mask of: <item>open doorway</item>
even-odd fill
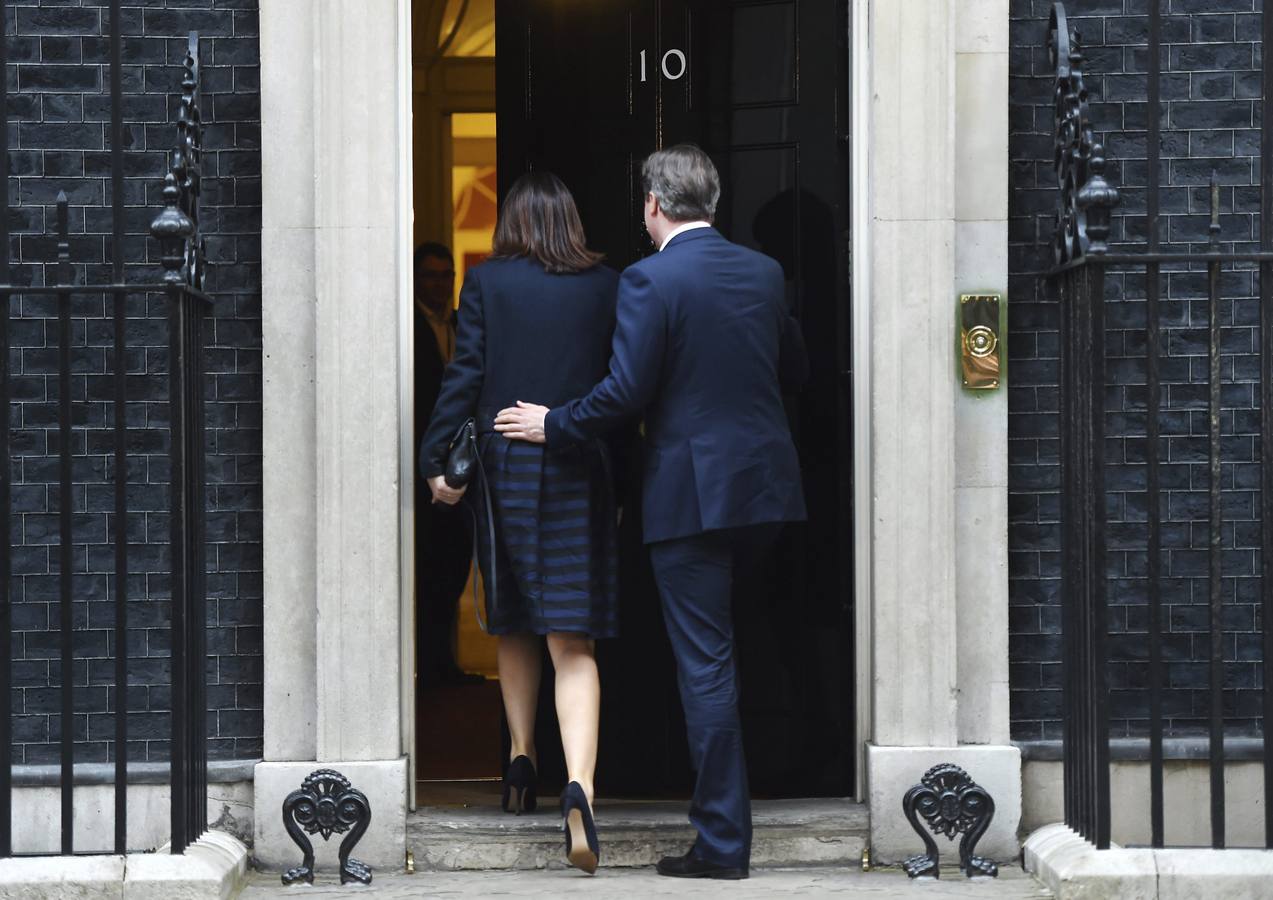
[[[851,394],[849,264],[848,1],[840,0],[593,0],[575,5],[551,0],[415,0],[415,241],[450,241],[457,283],[484,250],[456,229],[484,215],[518,175],[531,168],[551,169],[576,196],[590,244],[618,269],[653,251],[640,223],[639,164],[652,149],[689,139],[713,155],[725,185],[716,225],[726,237],[777,258],[786,273],[790,303],[804,327],[813,363],[812,383],[788,408],[806,480],[810,522],[790,529],[760,578],[737,591],[736,615],[744,729],[751,784],[758,797],[848,796],[855,788]],[[638,484],[628,484],[621,538],[621,637],[598,646],[603,696],[597,788],[602,797],[683,797],[692,785],[672,658],[641,539]],[[473,802],[474,792],[496,801],[504,742],[492,647],[475,625],[471,584],[456,603],[454,625],[443,624],[459,670],[482,679],[447,691],[418,690],[417,733],[418,802]],[[551,701],[551,672],[545,673],[538,732],[543,796],[551,796],[554,747],[560,753]],[[418,650],[426,657],[437,644],[422,636]]]
[[[414,437],[418,447],[446,364],[454,349],[454,315],[465,273],[489,255],[497,211],[493,0],[415,0],[413,5],[414,181],[414,360],[415,382]],[[433,803],[475,792],[490,792],[500,777],[500,707],[495,640],[482,632],[475,615],[482,602],[480,580],[472,576],[470,519],[464,511],[432,506],[426,486],[417,483],[415,533],[416,719],[414,755],[418,802]]]

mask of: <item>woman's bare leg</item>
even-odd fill
[[[595,659],[595,641],[582,635],[566,633],[549,634],[547,640],[556,673],[555,698],[569,780],[580,783],[591,805],[594,795],[594,778],[597,756],[600,691],[599,677]]]
[[[511,738],[510,760],[525,754],[537,767],[537,757],[534,742],[536,714],[542,666],[541,639],[536,634],[510,634],[499,637],[497,656],[501,691]]]

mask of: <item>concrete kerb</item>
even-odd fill
[[[0,860],[0,899],[7,900],[67,900],[74,898],[107,898],[111,900],[122,898],[125,875],[125,858],[120,856],[95,856],[91,857],[19,857]]]
[[[238,896],[246,884],[248,873],[248,851],[244,844],[228,834],[210,831],[189,847],[184,855],[172,855],[161,848],[158,852],[123,856],[50,857],[22,857],[0,860],[0,900],[77,900],[81,898],[107,898],[111,900],[228,900]]]
[[[1157,868],[1152,851],[1120,848],[1100,852],[1064,825],[1050,825],[1033,833],[1027,840],[1023,850],[1023,863],[1027,871],[1039,878],[1053,893],[1057,900],[1092,900],[1115,897],[1125,900],[1151,900],[1158,897]]]
[[[1115,846],[1100,852],[1063,824],[1052,824],[1033,832],[1023,846],[1023,867],[1041,881],[1058,900],[1095,900],[1117,896],[1121,900],[1183,900],[1202,897],[1223,897],[1227,900],[1257,900],[1268,896],[1268,885],[1273,882],[1273,852],[1253,849],[1129,848]]]

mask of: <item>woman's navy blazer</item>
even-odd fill
[[[797,389],[808,376],[808,362],[799,328],[787,309],[782,269],[773,259],[731,242],[710,227],[677,234],[662,251],[627,268],[621,276],[610,374],[584,397],[550,410],[545,423],[549,447],[601,435],[644,410],[646,442],[643,514],[645,542],[650,543],[726,528],[805,519],[806,514],[799,466],[782,400],[783,389]]]
[[[455,355],[447,367],[429,425],[421,443],[419,465],[425,478],[443,474],[451,440],[466,419],[476,417],[479,432],[489,431],[496,412],[520,400],[552,407],[588,392],[606,373],[615,321],[617,273],[602,264],[575,274],[550,274],[533,258],[490,260],[468,271],[461,291]]]

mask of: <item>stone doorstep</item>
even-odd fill
[[[154,853],[71,857],[55,856],[10,858],[0,861],[0,900],[68,900],[72,898],[108,898],[112,900],[228,900],[237,896],[246,884],[248,873],[248,850],[237,838],[211,830],[189,847],[185,855],[173,856],[163,848]]]
[[[407,817],[407,847],[413,852],[416,871],[566,868],[563,838],[556,802],[548,797],[534,814],[515,816],[490,807],[422,807]],[[865,806],[847,799],[755,801],[753,811],[753,865],[762,866],[837,865],[858,866],[869,837],[869,816]],[[686,802],[601,801],[596,809],[602,864],[608,867],[652,866],[661,856],[684,854],[695,836],[686,818]]]
[[[1100,852],[1063,824],[1052,824],[1039,829],[1029,836],[1023,848],[1023,866],[1049,888],[1057,900],[1094,900],[1117,897],[1121,900],[1195,900],[1212,897],[1227,900],[1261,900],[1269,897],[1273,876],[1273,851],[1251,849],[1129,848],[1115,846]]]

